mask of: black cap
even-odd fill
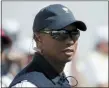
[[[33,27],[33,32],[39,31],[45,28],[52,29],[56,30],[54,29],[60,29],[65,27],[71,24],[75,24],[77,28],[83,31],[87,31],[85,30],[87,29],[85,23],[81,21],[76,20],[75,17],[74,17],[72,12],[66,7],[60,4],[52,4],[54,5],[50,5],[46,7],[39,11],[39,12],[36,16],[34,20]]]

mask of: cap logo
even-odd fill
[[[68,13],[68,9],[66,8],[61,8],[67,13]]]

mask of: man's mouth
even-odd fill
[[[74,49],[67,49],[69,48],[65,49],[61,52],[65,54],[64,55],[68,56],[72,56],[74,53]]]
[[[72,49],[65,49],[61,52],[74,52],[74,50]]]

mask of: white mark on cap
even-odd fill
[[[68,13],[68,9],[66,8],[61,8],[67,13]]]

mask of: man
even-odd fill
[[[9,67],[10,67],[8,66],[9,64],[6,63],[8,60],[6,59],[6,55],[7,53],[10,49],[12,44],[12,41],[9,36],[6,35],[3,29],[0,30],[0,37],[1,37],[1,61],[2,61],[1,65],[2,65],[2,72],[1,75],[5,75],[7,72]],[[9,62],[10,62],[10,61]]]
[[[1,67],[1,71],[0,69],[1,73],[0,71],[1,75],[1,76],[6,75],[8,73],[10,65],[11,65],[11,61],[7,59],[7,54],[9,51],[11,47],[12,43],[12,41],[9,36],[6,35],[3,29],[0,30],[1,46],[1,55],[0,53],[1,59],[0,57],[1,61],[0,63]],[[2,81],[0,85],[0,86],[5,87],[6,87],[6,84]],[[10,78],[9,80],[5,80],[9,82],[10,82]],[[1,64],[1,62],[2,62],[2,63]],[[0,79],[0,81],[1,81],[1,80]]]
[[[58,4],[54,4],[46,7],[39,11],[34,20],[33,26],[34,40],[36,41],[37,45],[37,52],[34,54],[33,61],[17,75],[11,84],[10,87],[51,87],[70,87],[68,81],[63,72],[64,67],[67,62],[71,61],[76,51],[78,42],[77,42],[80,35],[80,31],[78,30],[86,31],[86,26],[83,22],[79,21],[76,21],[71,11],[66,7],[62,5]]]

